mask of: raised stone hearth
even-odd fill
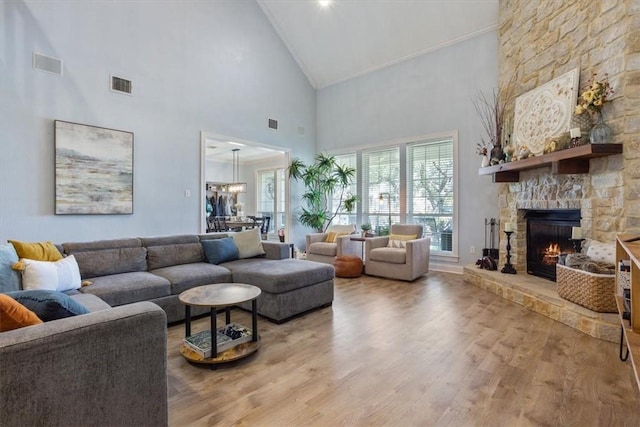
[[[464,280],[483,289],[487,290],[545,316],[599,339],[614,342],[619,342],[620,336],[620,321],[617,313],[597,313],[559,297],[554,282],[523,273],[514,275],[481,269],[474,265],[464,266]]]

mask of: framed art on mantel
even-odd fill
[[[579,79],[579,69],[576,68],[516,98],[513,137],[513,141],[516,147],[527,146],[532,154],[537,155],[543,154],[544,144],[547,139],[569,132],[571,117],[575,109],[577,102]]]
[[[72,214],[133,214],[133,146],[134,136],[132,132],[104,128],[56,120],[54,124],[55,144],[55,213],[59,215]]]

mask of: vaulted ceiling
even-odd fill
[[[321,7],[319,0],[256,0],[313,86],[319,89],[391,65],[481,34],[497,27],[498,0],[330,0],[328,7]],[[207,137],[207,156],[218,160],[232,161],[232,149],[239,147],[228,142]],[[281,154],[250,146],[240,146],[240,162],[245,163]]]
[[[426,53],[495,29],[497,25],[498,0],[334,0],[322,2],[317,0],[256,0],[313,86],[319,89]],[[320,3],[329,3],[325,7]]]

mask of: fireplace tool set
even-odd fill
[[[499,221],[494,218],[486,219],[484,220],[485,226],[485,244],[482,253],[482,258],[477,261],[476,263],[480,268],[490,270],[497,270],[497,264],[499,256],[499,249],[495,247],[499,230]]]

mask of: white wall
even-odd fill
[[[484,244],[484,217],[498,217],[498,189],[489,176],[478,176],[480,159],[475,152],[476,144],[484,134],[471,100],[481,90],[488,94],[497,86],[497,33],[491,32],[390,67],[318,91],[317,106],[318,150],[335,151],[368,144],[380,144],[419,135],[432,134],[453,130],[459,130],[459,260],[457,264],[461,266],[475,261],[480,254],[471,255],[468,248],[473,244],[480,252]]]
[[[3,0],[0,5],[0,242],[8,239],[64,241],[199,232],[200,225],[200,132],[205,131],[291,148],[294,156],[309,158],[315,153],[315,92],[255,2],[234,0],[145,2],[141,1],[23,1]],[[130,131],[134,132],[134,215],[54,216],[54,152],[53,123],[56,119]],[[31,64],[33,51],[64,59],[64,77],[33,70]],[[133,97],[116,94],[107,90],[111,73],[133,80]],[[279,131],[268,130],[267,117],[279,119]],[[184,198],[185,189],[191,189],[192,198]],[[302,135],[298,131],[299,125],[306,130]]]

